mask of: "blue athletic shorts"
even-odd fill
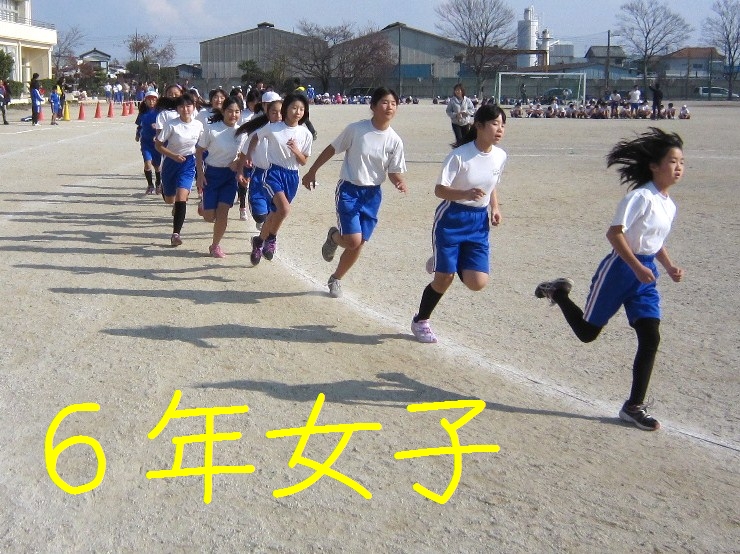
[[[612,251],[609,255],[602,260],[592,280],[584,312],[584,320],[594,325],[603,327],[623,304],[630,324],[644,318],[661,319],[660,298],[656,285],[656,281],[648,284],[641,283],[637,278],[632,270],[616,252]],[[640,255],[636,256],[647,268],[651,269],[657,280],[658,272],[653,256]]]
[[[269,209],[273,212],[277,210],[272,200],[273,196],[280,192],[284,193],[289,203],[293,201],[297,193],[299,182],[298,170],[290,170],[280,166],[272,165],[266,170],[263,184],[263,188],[266,194],[270,199]]]
[[[382,198],[381,186],[359,186],[347,181],[340,181],[337,186],[335,194],[335,201],[339,231],[341,235],[361,234],[364,241],[369,240],[378,222],[377,217]]]
[[[162,185],[164,196],[175,196],[178,188],[191,189],[195,175],[195,155],[188,155],[183,163],[179,163],[168,157],[164,157],[162,169]]]
[[[247,171],[251,171],[250,181],[248,191],[248,199],[251,215],[264,215],[269,213],[270,200],[264,190],[263,184],[264,180],[265,170],[257,166],[250,170],[245,170],[245,175],[249,176]]]
[[[202,201],[204,210],[215,210],[220,203],[227,204],[231,207],[233,205],[238,185],[235,172],[228,167],[222,167],[206,166],[205,173],[206,185],[203,191]]]
[[[435,262],[434,271],[442,273],[460,273],[464,270],[471,270],[485,273],[489,273],[489,231],[490,225],[487,207],[472,207],[449,201],[443,201],[436,210],[432,234],[433,255]]]
[[[142,156],[144,161],[148,161],[152,162],[155,167],[159,167],[162,161],[162,157],[161,152],[157,151],[153,140],[141,140],[140,144]]]

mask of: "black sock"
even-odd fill
[[[416,323],[420,320],[426,320],[430,318],[433,311],[442,297],[444,293],[440,293],[433,289],[430,283],[424,290],[422,296],[417,316],[413,319]]]
[[[596,339],[603,327],[591,324],[583,319],[583,312],[569,297],[567,292],[563,291],[558,291],[553,295],[553,299],[560,308],[566,320],[579,340],[586,343]]]
[[[637,334],[638,346],[633,365],[633,380],[630,397],[628,401],[629,405],[638,405],[644,402],[660,340],[660,335],[659,328],[660,320],[656,318],[644,318],[636,321],[632,325]]]
[[[157,186],[160,186],[161,184],[161,172],[159,171],[155,171],[155,182]]]
[[[184,223],[186,214],[186,209],[187,205],[186,201],[176,201],[174,205],[175,212],[173,218],[173,233],[180,233]]]
[[[145,170],[144,173],[149,188],[153,188],[153,180],[152,171],[150,170]]]
[[[240,209],[244,209],[246,206],[247,187],[240,185],[239,184],[238,189],[238,193],[239,203]]]

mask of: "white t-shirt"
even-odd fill
[[[206,124],[202,133],[198,141],[198,146],[208,151],[207,165],[217,167],[227,167],[237,156],[244,135],[237,137],[235,135],[237,127],[229,127],[222,121],[210,124]]]
[[[307,157],[311,155],[311,148],[313,140],[312,135],[304,125],[298,125],[294,127],[288,127],[285,122],[280,121],[260,128],[256,133],[259,141],[265,139],[267,142],[267,159],[269,163],[291,170],[298,170],[300,166],[295,156],[286,143],[293,138],[299,150]]]
[[[210,124],[208,120],[214,113],[216,111],[212,108],[205,108],[198,111],[197,115],[193,118],[196,119],[202,123],[205,129]]]
[[[376,186],[382,184],[386,177],[387,173],[404,173],[406,170],[404,153],[402,140],[392,128],[381,130],[376,129],[370,120],[363,120],[347,126],[342,132],[331,144],[336,153],[346,152],[340,173],[340,179],[348,181],[358,186]]]
[[[500,180],[507,157],[506,153],[500,148],[494,145],[488,153],[479,151],[474,140],[454,149],[448,154],[444,162],[437,181],[439,185],[451,187],[456,190],[469,190],[473,188],[479,188],[485,192],[485,196],[478,200],[460,200],[455,202],[465,205],[475,207],[485,207],[489,205],[491,195]]]
[[[179,118],[179,113],[175,110],[161,110],[157,116],[155,124],[155,129],[158,131],[162,130],[164,126],[164,123],[170,120]]]
[[[629,92],[629,99],[630,103],[635,104],[640,102],[641,92],[641,91],[637,89],[633,89],[633,90]]]
[[[166,121],[159,136],[157,137],[160,142],[167,143],[167,148],[174,153],[178,155],[186,156],[194,154],[197,142],[203,131],[203,124],[195,119],[188,123],[179,118]]]
[[[618,205],[611,226],[622,226],[625,238],[633,253],[639,255],[655,255],[663,246],[664,242],[670,231],[672,223],[676,213],[676,206],[668,195],[660,193],[652,182],[628,192]]]

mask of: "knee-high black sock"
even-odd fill
[[[417,321],[429,319],[437,304],[438,304],[444,293],[439,293],[433,289],[430,282],[424,290],[422,296],[417,316],[414,319],[415,323]]]
[[[553,299],[560,308],[566,320],[579,340],[585,343],[590,342],[596,339],[603,327],[594,325],[588,322],[583,319],[583,311],[571,300],[566,292],[562,291],[558,291],[553,295]]]
[[[184,201],[176,201],[174,205],[173,228],[173,232],[179,234],[183,226],[185,220],[187,203]]]
[[[161,184],[161,172],[155,170],[155,182],[157,186],[160,186]]]
[[[635,321],[632,325],[637,334],[638,346],[633,365],[633,379],[630,396],[628,403],[634,405],[641,404],[644,402],[660,340],[660,335],[659,328],[660,320],[656,318],[645,318]]]
[[[149,188],[153,188],[154,186],[153,181],[153,177],[152,173],[154,173],[150,170],[144,170],[144,174]]]
[[[247,187],[240,185],[238,187],[238,194],[240,210],[246,208]]]

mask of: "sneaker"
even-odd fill
[[[274,254],[276,251],[276,239],[267,239],[264,243],[262,250],[264,257],[270,262],[273,258]]]
[[[183,241],[182,240],[179,234],[180,233],[173,233],[171,236],[171,245],[174,247],[181,245]]]
[[[247,220],[247,209],[245,208],[240,208],[239,212],[240,214],[240,220],[245,221]]]
[[[640,429],[648,431],[654,431],[660,429],[660,423],[646,412],[651,403],[651,402],[643,404],[635,405],[624,404],[619,413],[619,418],[622,420],[633,424]]]
[[[561,291],[565,292],[566,294],[570,292],[574,283],[570,278],[559,278],[558,279],[543,282],[538,285],[535,290],[535,296],[538,298],[548,298],[552,304],[556,304],[552,297],[556,292]]]
[[[434,273],[434,258],[432,255],[427,261],[425,265],[425,270],[426,268],[427,273],[432,274]]]
[[[253,236],[251,240],[252,246],[252,251],[250,255],[250,259],[251,263],[255,266],[259,264],[261,260],[263,252],[262,251],[262,242],[259,236]]]
[[[146,190],[145,194],[147,195],[151,195],[155,194],[155,190],[154,187],[148,187]]]
[[[332,275],[329,279],[327,284],[329,289],[329,295],[333,298],[338,298],[342,297],[342,291],[340,279],[335,278]]]
[[[155,188],[155,191],[157,195],[161,195],[162,193],[162,186],[161,184],[157,184]]]
[[[322,247],[322,255],[325,261],[330,262],[332,261],[336,252],[338,245],[333,241],[332,236],[334,232],[338,232],[338,229],[335,227],[331,227],[328,232],[326,239]]]
[[[203,204],[202,200],[198,203],[197,208],[197,212],[199,216],[203,217],[204,211]]]
[[[223,251],[220,245],[216,244],[218,245],[211,245],[209,248],[209,252],[212,257],[217,258],[224,258],[227,256],[226,255]]]
[[[411,328],[412,332],[419,342],[426,343],[437,343],[437,338],[430,327],[429,320],[420,320],[416,322],[412,320]]]

